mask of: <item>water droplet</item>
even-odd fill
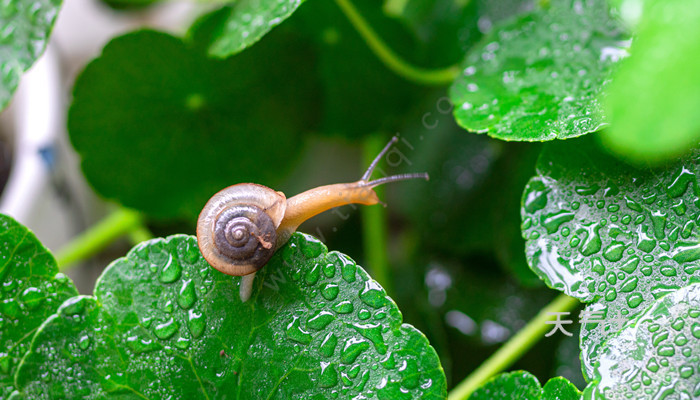
[[[669,196],[676,198],[681,196],[687,191],[688,184],[695,181],[695,175],[691,171],[684,167],[681,167],[680,171],[677,172],[671,183],[667,188],[667,192]]]
[[[617,297],[617,292],[615,288],[610,288],[605,294],[605,299],[608,301],[612,301],[616,299]]]
[[[643,300],[643,296],[641,294],[637,293],[631,293],[627,298],[627,303],[629,307],[634,308],[635,308],[641,304]]]
[[[664,345],[658,347],[657,354],[661,356],[666,356],[664,357],[673,356],[675,353],[675,349],[673,345]]]
[[[189,348],[190,343],[190,339],[183,337],[177,337],[179,338],[175,341],[175,345],[178,349],[185,350],[188,348]]]
[[[332,306],[334,307],[331,308],[337,313],[342,314],[346,314],[350,313],[354,311],[354,307],[351,301],[342,301]]]
[[[363,352],[367,350],[370,346],[367,341],[356,338],[351,338],[346,341],[344,346],[341,352],[341,362],[345,364],[349,364],[354,363],[358,356]]]
[[[564,223],[570,221],[574,218],[575,214],[571,212],[564,210],[554,213],[546,214],[541,217],[542,226],[544,226],[549,234],[552,234],[558,231],[560,226]]]
[[[603,253],[603,257],[609,261],[614,262],[618,261],[622,258],[626,246],[623,242],[613,241],[605,249]]]
[[[636,245],[638,249],[648,253],[652,251],[656,246],[656,240],[652,239],[648,234],[648,226],[644,225],[645,226],[638,226],[636,231],[638,236]]]
[[[86,350],[89,348],[91,339],[90,338],[89,336],[85,335],[83,335],[79,340],[78,344],[80,349],[82,350]]]
[[[43,292],[39,288],[33,287],[29,287],[22,292],[20,299],[24,304],[28,310],[33,310],[37,308],[41,304],[45,297]]]
[[[602,245],[602,241],[599,233],[600,227],[600,223],[596,223],[588,226],[583,227],[587,234],[581,246],[580,251],[582,255],[586,256],[590,256],[600,251]]]
[[[621,293],[622,292],[630,292],[636,289],[638,284],[638,279],[636,276],[632,276],[625,281],[620,288]]]
[[[607,209],[609,212],[613,213],[619,211],[620,208],[619,205],[615,204],[610,204]]]
[[[178,293],[177,300],[178,305],[183,309],[187,309],[191,308],[194,304],[196,300],[196,295],[194,283],[191,279],[184,279],[182,283],[181,287]]]
[[[677,276],[677,272],[676,270],[673,266],[667,265],[665,265],[660,267],[660,271],[662,275],[669,277]]]
[[[685,321],[681,318],[679,317],[675,319],[671,325],[671,327],[677,331],[678,331],[682,330],[685,325]]]
[[[175,322],[173,318],[166,321],[155,326],[154,331],[155,336],[162,340],[168,339],[174,335],[179,329],[179,325]]]
[[[179,279],[181,275],[181,267],[178,262],[173,259],[172,255],[168,255],[168,258],[166,263],[159,275],[159,280],[163,283],[171,283]]]
[[[195,310],[190,309],[188,313],[188,318],[187,325],[190,332],[193,338],[197,338],[203,334],[205,327],[206,322],[203,313],[196,312]]]
[[[337,385],[338,379],[338,375],[336,369],[335,364],[326,362],[321,362],[321,371],[319,379],[319,386],[326,388],[332,387]]]
[[[694,373],[694,369],[692,366],[688,365],[684,365],[679,368],[680,375],[681,377],[685,379],[690,378]]]
[[[642,212],[643,210],[642,206],[639,203],[632,199],[627,196],[625,196],[625,201],[626,205],[630,210],[638,212]]]
[[[299,317],[293,316],[292,322],[288,324],[285,331],[288,338],[299,343],[306,345],[310,344],[313,337],[309,332],[304,331],[301,327],[301,322]]]
[[[600,188],[600,186],[596,184],[593,184],[589,186],[576,186],[574,190],[578,194],[583,196],[587,196],[594,195]]]
[[[326,263],[326,265],[324,265],[323,270],[324,275],[328,278],[332,278],[335,276],[336,268],[334,264],[332,263]]]
[[[361,335],[371,341],[375,347],[378,353],[383,355],[386,354],[387,348],[382,333],[382,329],[380,325],[374,324],[352,324],[353,328],[358,331]]]
[[[606,280],[609,284],[614,285],[617,283],[617,276],[614,271],[607,274],[609,275],[606,276]]]
[[[636,256],[629,258],[620,268],[620,270],[624,272],[629,274],[633,273],[636,269],[640,262],[640,258]]]
[[[682,333],[679,333],[674,340],[674,343],[679,347],[684,345],[689,342],[688,341],[687,337]]]
[[[319,256],[326,251],[325,245],[318,240],[309,236],[306,236],[304,241],[300,242],[300,248],[305,257],[313,259]]]
[[[308,328],[316,330],[320,330],[326,328],[331,322],[335,321],[336,317],[331,313],[327,311],[318,311],[313,317],[308,320],[306,324]]]
[[[321,271],[321,267],[319,263],[317,263],[309,270],[307,270],[304,276],[305,283],[309,286],[315,285],[318,281],[320,277]]]
[[[149,337],[142,339],[135,335],[132,335],[127,337],[126,341],[128,346],[134,353],[138,354],[157,349],[159,346]]]
[[[654,347],[658,347],[661,342],[665,341],[668,337],[668,331],[661,331],[652,335],[652,343]]]
[[[371,314],[369,310],[365,309],[361,309],[358,313],[358,318],[361,320],[366,320],[370,318],[371,316]]]
[[[546,206],[547,202],[547,190],[543,182],[538,180],[532,180],[526,188],[526,191],[524,195],[524,207],[527,212],[531,214],[537,211],[542,209]]]
[[[383,307],[386,303],[386,295],[384,291],[379,284],[375,281],[370,279],[371,280],[366,281],[364,288],[360,291],[359,296],[363,302],[371,307],[376,308]]]
[[[327,334],[319,347],[319,352],[324,356],[329,357],[333,356],[338,340],[335,334],[331,332]]]

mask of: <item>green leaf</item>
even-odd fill
[[[648,161],[657,162],[670,159],[684,153],[698,142],[700,135],[700,93],[697,89],[700,85],[700,31],[700,3],[682,1],[646,0],[639,28],[630,50],[631,56],[623,62],[614,77],[609,89],[606,105],[611,125],[603,134],[604,141],[611,149],[638,162]]]
[[[335,3],[329,0],[311,1],[297,12],[290,22],[295,28],[307,34],[315,43],[318,50],[318,73],[322,83],[323,115],[321,131],[326,134],[339,134],[354,140],[378,132],[393,132],[398,129],[406,114],[419,98],[423,96],[427,89],[410,83],[387,68],[370,49]],[[354,4],[362,15],[391,49],[409,60],[415,49],[415,39],[400,23],[386,16],[382,11],[380,3],[375,0],[352,0]]]
[[[179,398],[326,398],[331,395],[346,398],[358,396],[385,398],[443,398],[447,395],[445,378],[437,356],[425,337],[410,325],[402,324],[399,310],[383,289],[347,256],[327,250],[323,244],[310,236],[296,233],[257,275],[252,298],[242,305],[238,295],[239,278],[225,275],[211,268],[201,256],[194,237],[182,235],[141,243],[125,257],[111,264],[97,283],[94,297],[75,298],[63,306],[58,315],[44,325],[32,344],[33,351],[24,361],[16,378],[24,398],[79,398],[87,394],[155,398],[165,398],[176,392]]]
[[[697,175],[700,150],[696,149],[693,154],[661,170],[638,169],[625,165],[601,151],[590,138],[546,144],[538,162],[536,176],[531,179],[523,195],[522,227],[528,261],[532,269],[551,287],[591,304],[585,309],[586,321],[600,320],[583,325],[581,343],[584,372],[589,378],[604,340],[632,318],[642,312],[655,300],[676,289],[700,280],[700,272],[697,222],[700,215],[700,188]]]
[[[218,57],[224,58],[238,53],[257,42],[272,29],[291,16],[305,0],[276,0],[272,1],[258,0],[239,0],[226,8],[226,19],[222,28],[217,34],[209,50],[209,54]]]
[[[524,244],[519,227],[519,206],[523,188],[531,176],[540,149],[539,145],[524,143],[504,143],[484,136],[466,135],[455,123],[450,114],[449,102],[446,97],[441,97],[433,102],[429,112],[415,118],[422,121],[422,125],[402,129],[400,141],[387,159],[394,163],[401,163],[401,173],[425,171],[431,176],[428,182],[400,185],[393,189],[400,193],[395,202],[404,214],[421,231],[421,242],[441,252],[459,255],[485,251],[494,254],[502,266],[528,287],[541,283],[528,267],[524,254]]]
[[[37,1],[7,0],[0,5],[0,26],[2,30],[0,37],[0,111],[6,107],[18,85],[22,73],[28,69],[43,52],[62,2],[58,0],[41,0]]]
[[[598,130],[605,123],[599,99],[616,61],[624,53],[622,40],[626,37],[615,20],[611,18],[605,0],[553,0],[543,7],[497,27],[469,52],[463,65],[463,72],[452,85],[449,95],[455,105],[454,116],[463,128],[504,140],[535,141],[570,138]]]
[[[696,283],[675,291],[652,303],[644,313],[637,316],[625,329],[609,338],[596,366],[594,380],[585,390],[586,398],[595,399],[655,399],[662,398],[695,399],[700,398],[700,310],[700,284]]]
[[[68,123],[71,141],[81,157],[83,173],[97,192],[126,206],[163,218],[182,217],[195,218],[212,193],[237,182],[254,182],[274,187],[291,167],[301,146],[301,133],[315,124],[316,77],[309,71],[313,56],[306,44],[296,36],[278,29],[248,51],[223,61],[207,58],[204,47],[207,29],[211,29],[210,20],[201,24],[192,44],[167,34],[151,31],[139,31],[116,38],[105,47],[101,56],[88,65],[76,82]]]
[[[73,284],[65,275],[59,273],[55,260],[46,248],[42,246],[33,233],[10,217],[0,214],[0,282],[3,286],[0,290],[0,362],[0,399],[6,399],[14,389],[14,374],[21,359],[29,349],[30,342],[35,332],[44,320],[55,312],[64,300],[78,294]]]
[[[513,399],[526,400],[578,400],[581,395],[574,385],[562,377],[558,377],[550,379],[543,388],[535,376],[528,372],[524,371],[515,371],[498,375],[487,382],[473,393],[468,400],[509,400]]]

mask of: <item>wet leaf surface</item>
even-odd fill
[[[291,16],[298,7],[303,4],[305,0],[277,0],[273,1],[257,0],[239,0],[226,7],[226,20],[222,28],[217,34],[209,50],[209,54],[224,58],[235,54],[254,44],[272,29]]]
[[[645,312],[639,315],[621,331],[608,339],[596,365],[593,381],[586,390],[588,398],[613,400],[622,399],[700,399],[700,332],[700,284],[696,283],[673,292],[651,304]]]
[[[615,62],[624,54],[623,41],[626,37],[615,20],[609,16],[606,2],[602,0],[553,0],[546,5],[498,26],[467,54],[461,74],[452,85],[449,96],[455,105],[454,114],[457,121],[463,128],[504,140],[541,141],[574,137],[598,130],[605,123],[599,98],[608,80]]]
[[[64,274],[59,274],[55,259],[37,239],[33,233],[10,217],[0,214],[0,279],[2,286],[0,290],[0,361],[0,399],[6,399],[14,389],[14,374],[22,357],[29,349],[32,337],[44,320],[55,312],[64,300],[77,295],[77,291],[71,281]]]
[[[445,398],[446,392],[445,377],[436,354],[423,335],[410,325],[402,324],[400,311],[381,287],[348,257],[340,253],[327,251],[324,245],[310,236],[296,234],[257,275],[252,299],[242,305],[238,296],[238,278],[222,274],[211,268],[201,256],[194,237],[181,235],[145,242],[133,249],[127,257],[115,261],[98,281],[94,297],[76,297],[65,303],[57,316],[44,325],[33,343],[33,352],[24,360],[17,379],[24,398],[78,398],[87,394],[133,397],[162,398],[177,392],[182,398],[316,398],[365,396],[369,398]]]
[[[315,124],[316,78],[308,68],[314,57],[307,44],[297,36],[278,29],[248,51],[226,60],[207,59],[204,46],[223,14],[217,12],[199,23],[190,41],[155,31],[139,31],[116,38],[106,45],[101,56],[90,63],[78,78],[69,115],[68,126],[71,142],[82,159],[82,169],[88,181],[100,195],[160,218],[195,218],[212,193],[237,182],[253,182],[274,187],[291,167],[302,144],[300,135]]]
[[[3,30],[0,34],[0,111],[6,107],[18,85],[21,76],[36,60],[42,53],[46,45],[61,4],[61,0],[43,0],[35,1],[9,0],[2,3],[0,7],[0,26]]]
[[[649,170],[630,167],[603,153],[595,144],[592,137],[578,140],[547,144],[539,158],[536,176],[531,179],[523,195],[522,226],[528,261],[535,272],[550,286],[590,304],[578,318],[583,324],[581,344],[584,374],[590,377],[604,340],[646,309],[655,300],[674,290],[700,280],[698,241],[697,221],[700,216],[700,189],[697,176],[700,150],[662,169]]]
[[[525,371],[513,371],[515,372],[504,373],[494,377],[474,392],[469,398],[469,400],[509,400],[513,399],[526,400],[578,400],[581,395],[574,385],[565,379],[560,377],[556,377],[551,379],[542,387],[536,377]]]

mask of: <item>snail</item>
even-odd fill
[[[242,277],[239,292],[242,302],[247,301],[251,294],[255,273],[263,267],[277,250],[286,243],[302,222],[318,214],[332,208],[353,203],[367,205],[372,205],[380,203],[376,193],[372,188],[385,183],[417,178],[428,179],[427,173],[402,174],[369,180],[372,173],[380,160],[399,139],[395,135],[372,162],[359,181],[351,183],[343,183],[327,185],[314,188],[287,199],[283,193],[258,184],[250,183],[243,183],[230,186],[218,192],[208,201],[199,215],[196,229],[198,245],[203,256],[212,267],[225,274]]]

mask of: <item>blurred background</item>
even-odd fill
[[[309,58],[319,58],[310,68],[319,78],[321,89],[304,94],[297,104],[266,104],[266,106],[304,107],[307,114],[294,123],[307,125],[304,134],[285,141],[252,146],[251,155],[265,160],[265,174],[232,174],[225,185],[205,178],[206,172],[196,172],[210,195],[227,185],[248,181],[266,184],[290,196],[318,185],[358,180],[371,159],[394,134],[401,138],[375,176],[428,171],[432,180],[403,182],[386,186],[379,195],[389,207],[367,211],[350,205],[321,215],[303,224],[300,230],[318,237],[331,249],[348,254],[372,274],[382,274],[380,281],[398,304],[406,321],[425,333],[440,356],[451,386],[460,381],[556,296],[527,268],[520,231],[520,198],[526,182],[533,175],[539,144],[505,142],[466,132],[455,124],[445,87],[425,87],[412,84],[391,73],[375,57],[330,2],[324,3],[309,0],[292,18],[241,57],[274,40],[302,37],[313,38]],[[33,230],[44,244],[54,252],[119,208],[112,196],[88,184],[74,145],[88,139],[69,139],[67,125],[75,132],[88,131],[80,122],[69,124],[69,109],[74,101],[75,115],[97,114],[113,107],[118,111],[123,97],[107,98],[103,106],[92,103],[101,93],[74,99],[101,78],[97,72],[84,75],[84,86],[74,88],[76,78],[113,38],[144,27],[196,39],[197,33],[189,30],[203,16],[217,6],[189,1],[134,5],[92,0],[65,0],[46,52],[23,78],[10,106],[0,114],[0,212],[11,215]],[[369,13],[366,19],[382,18],[375,29],[403,56],[425,66],[444,66],[460,61],[462,52],[503,19],[533,7],[529,1],[472,1],[468,9],[454,15],[454,23],[434,32],[426,29],[434,15],[429,13],[397,17],[393,0],[379,6],[367,1],[356,2]],[[563,375],[582,388],[576,330],[571,337],[561,334],[544,339],[514,366],[535,373],[544,382],[550,376]],[[126,254],[133,242],[124,237],[68,271],[82,293],[91,293],[96,278],[111,261]],[[174,213],[145,212],[147,228],[156,236],[194,232],[197,200]],[[289,59],[274,51],[269,55],[261,54],[236,72],[275,67],[285,71]],[[308,86],[291,66],[287,75],[280,73],[280,87],[288,88],[290,98],[296,99]],[[133,132],[132,125],[150,126],[142,116],[132,117],[116,113],[108,121],[116,131]],[[162,72],[139,64],[138,57],[123,50],[123,62],[114,69],[126,71],[132,63],[151,79]],[[366,226],[378,218],[386,220],[386,232],[374,232]],[[133,147],[135,160],[153,148],[154,141]],[[387,254],[367,254],[373,251],[366,240],[378,241]],[[197,96],[187,98],[190,109],[200,109]],[[128,79],[111,83],[130,91]],[[267,117],[273,126],[286,115],[274,115]],[[265,102],[269,98],[252,95],[250,101]],[[234,138],[231,146],[242,146],[242,139]],[[265,158],[266,147],[273,151],[274,158]],[[159,139],[166,148],[170,139],[167,135]],[[376,263],[389,263],[376,273]],[[178,76],[183,82],[197,77]],[[192,155],[183,152],[183,164]],[[110,147],[109,140],[95,146]],[[222,99],[237,104],[242,99]],[[101,62],[109,62],[106,52]]]

